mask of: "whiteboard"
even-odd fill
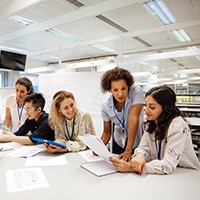
[[[57,91],[62,90],[66,90],[71,92],[74,94],[78,109],[79,108],[88,111],[92,117],[96,132],[97,135],[100,136],[102,135],[103,127],[103,122],[101,114],[101,104],[106,95],[103,95],[100,89],[100,78],[103,73],[97,72],[89,72],[71,73],[66,73],[43,74],[39,74],[39,90],[44,96],[46,100],[45,111],[49,113],[51,105],[53,96]]]

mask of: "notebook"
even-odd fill
[[[112,155],[108,150],[107,148],[100,138],[97,137],[99,136],[88,134],[83,135],[85,136],[79,136],[79,139],[87,146],[93,151],[100,156],[103,160],[91,162],[84,163],[80,165],[83,168],[88,171],[97,176],[102,176],[110,174],[117,172],[116,168],[115,168],[109,160],[109,156],[110,158]]]

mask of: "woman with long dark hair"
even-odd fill
[[[168,174],[173,173],[177,166],[182,167],[194,169],[200,169],[200,164],[194,150],[191,137],[191,131],[187,123],[184,119],[182,114],[176,106],[176,96],[173,90],[169,87],[164,85],[164,86],[155,87],[149,90],[145,95],[146,99],[146,106],[145,110],[146,116],[147,121],[145,125],[145,132],[137,149],[136,149],[132,159],[130,162],[124,162],[120,160],[113,158],[109,158],[118,171],[128,172],[134,172],[142,174],[146,173],[151,174],[151,173],[158,174]]]

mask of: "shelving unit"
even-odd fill
[[[195,151],[200,161],[200,84],[189,84],[187,85],[174,85],[174,87],[173,88],[176,93],[176,104],[182,112],[184,112],[186,119],[189,123],[192,131],[192,139],[194,146]]]

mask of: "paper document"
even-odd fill
[[[8,192],[16,192],[34,189],[40,188],[44,188],[49,187],[49,185],[41,169],[42,168],[26,168],[24,169],[10,170],[6,172],[7,184],[7,188]]]
[[[111,157],[112,156],[103,142],[98,136],[89,134],[85,134],[84,136],[78,136],[83,143],[87,146],[93,151],[97,154],[102,158],[107,161],[109,161],[109,157]]]
[[[7,154],[7,156],[18,157],[23,157],[25,158],[33,156],[39,153],[40,152],[45,150],[43,146],[42,147],[38,145],[39,146],[35,146],[31,145],[29,146],[24,146],[18,149],[11,152],[12,153]]]
[[[89,150],[82,151],[78,152],[86,161],[91,162],[103,160],[104,159],[99,156],[94,155],[92,151],[92,150],[89,149]]]
[[[0,151],[5,151],[14,149],[13,148],[13,147],[7,143],[0,143]]]
[[[28,157],[25,162],[25,166],[27,167],[28,166],[50,166],[67,165],[68,163],[65,155],[57,155],[53,154],[53,155],[48,152],[49,155],[37,155],[33,157]]]
[[[102,161],[90,162],[89,162],[81,164],[81,167],[95,175],[99,177],[102,176],[108,175],[109,174],[116,173],[116,168],[110,163],[104,160],[100,160]]]
[[[88,171],[97,176],[102,176],[114,173],[117,171],[115,167],[110,163],[109,158],[110,157],[112,156],[105,145],[99,137],[98,139],[98,136],[87,134],[83,135],[85,136],[79,136],[80,140],[93,151],[97,154],[100,155],[98,156],[104,160],[99,159],[101,160],[94,161],[92,162],[90,161],[86,163],[81,164],[81,167]],[[83,155],[86,156],[86,155],[87,154]],[[90,157],[91,159],[91,156]]]

